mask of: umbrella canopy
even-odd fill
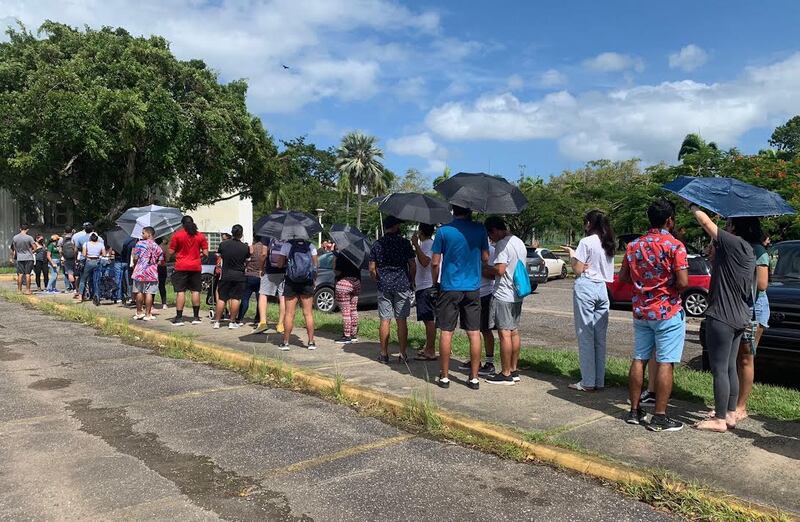
[[[379,211],[406,221],[411,221],[429,224],[448,223],[453,220],[449,206],[446,202],[423,194],[413,193],[396,193],[385,197],[379,205]]]
[[[672,192],[689,201],[727,218],[738,217],[752,217],[775,216],[795,213],[794,209],[777,193],[731,178],[715,177],[695,177],[681,176],[663,186],[665,190]]]
[[[116,252],[121,252],[125,243],[131,238],[130,234],[120,227],[116,226],[106,232],[106,243]]]
[[[467,173],[461,172],[443,181],[434,187],[446,200],[452,204],[489,214],[518,214],[528,206],[528,201],[519,188],[500,177],[481,173]]]
[[[336,244],[338,251],[346,258],[356,266],[362,268],[366,268],[371,248],[371,242],[361,231],[354,227],[348,225],[334,224],[330,230],[330,236]]]
[[[150,205],[142,207],[134,207],[125,211],[115,223],[133,237],[141,238],[141,232],[143,228],[149,226],[155,228],[155,238],[164,236],[171,233],[180,228],[183,215],[179,209],[170,207],[165,207],[154,205]]]
[[[256,235],[263,237],[269,237],[283,240],[296,239],[309,239],[311,235],[321,232],[322,228],[317,219],[306,213],[295,211],[277,210],[272,213],[259,219],[254,227],[256,231]]]

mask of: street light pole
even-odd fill
[[[322,216],[325,211],[326,210],[322,208],[319,208],[315,209],[316,213],[317,213],[318,221],[321,227],[323,226],[322,221]],[[322,232],[320,231],[318,235],[318,247],[321,248],[322,238]]]

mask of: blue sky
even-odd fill
[[[165,35],[180,58],[202,58],[226,80],[244,77],[250,81],[248,104],[277,139],[305,135],[320,146],[336,145],[343,133],[354,128],[379,136],[388,167],[400,174],[412,166],[434,177],[448,164],[454,171],[490,171],[516,180],[523,164],[528,175],[547,176],[598,158],[623,159],[637,156],[647,163],[674,161],[681,138],[688,132],[700,132],[706,139],[750,153],[764,147],[773,128],[800,111],[800,50],[796,33],[800,2],[678,1],[663,3],[632,1],[596,2],[469,1],[403,2],[388,0],[300,0],[246,1],[152,0],[20,1],[0,0],[0,22],[7,24],[18,18],[32,28],[48,18],[79,26],[121,25],[136,34]]]

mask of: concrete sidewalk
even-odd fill
[[[200,325],[175,328],[168,322],[175,310],[161,312],[159,320],[148,323],[137,321],[137,326],[190,335],[200,340],[247,353],[281,360],[328,375],[341,374],[347,381],[403,397],[422,391],[429,392],[441,408],[525,431],[541,433],[576,443],[585,450],[642,468],[668,470],[687,480],[695,480],[745,499],[800,514],[800,423],[754,417],[741,422],[733,433],[719,434],[699,432],[688,427],[677,433],[653,433],[640,426],[629,426],[621,420],[628,409],[626,389],[608,388],[602,393],[586,394],[568,389],[566,380],[546,374],[523,371],[522,381],[513,387],[484,384],[475,392],[464,385],[467,375],[457,370],[458,361],[452,362],[451,387],[446,391],[431,383],[438,372],[438,363],[414,361],[407,366],[396,362],[386,365],[374,361],[379,349],[376,343],[364,342],[343,347],[333,343],[334,334],[317,335],[317,351],[304,349],[305,329],[295,327],[303,342],[295,338],[291,351],[283,352],[276,349],[281,337],[273,330],[263,335],[253,335],[250,328],[213,330],[207,319]],[[672,401],[670,415],[687,423],[695,422],[706,409],[696,403]],[[121,306],[104,305],[95,310],[101,313],[131,319],[134,312]],[[52,299],[63,303],[73,301],[61,295],[40,295],[40,300]],[[95,307],[88,303],[81,306]]]

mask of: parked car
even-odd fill
[[[774,266],[767,291],[770,307],[769,328],[765,330],[757,350],[758,367],[763,361],[785,372],[786,367],[800,368],[800,240],[778,242],[770,251]],[[708,369],[708,359],[706,353],[705,334],[705,320],[701,325],[700,339],[703,347],[703,368]]]
[[[567,264],[563,259],[552,252],[551,250],[543,248],[539,248],[534,251],[544,262],[546,278],[547,280],[555,278],[564,279],[567,277],[568,269]]]
[[[544,260],[536,253],[537,249],[532,247],[527,247],[527,255],[526,264],[527,266],[531,284],[531,292],[535,291],[540,283],[547,283],[547,271]]]
[[[319,255],[319,268],[317,276],[316,288],[313,301],[314,307],[321,312],[329,313],[334,312],[337,308],[335,301],[335,275],[332,268],[334,255],[329,252]],[[362,269],[361,274],[361,278],[362,290],[359,299],[359,305],[377,305],[377,288],[376,283],[371,277],[367,269]]]
[[[201,271],[202,285],[202,292],[207,293],[212,284],[217,257],[217,253],[210,252],[208,256],[204,259],[202,259]],[[167,281],[171,281],[172,275],[174,271],[175,262],[167,263]]]
[[[711,279],[709,262],[702,255],[691,254],[687,256],[689,267],[688,271],[689,281],[689,287],[682,293],[683,306],[688,316],[695,317],[703,316],[708,306],[708,293]],[[631,283],[620,283],[619,274],[615,274],[613,283],[607,283],[609,299],[612,305],[629,304],[632,298],[633,290]]]

